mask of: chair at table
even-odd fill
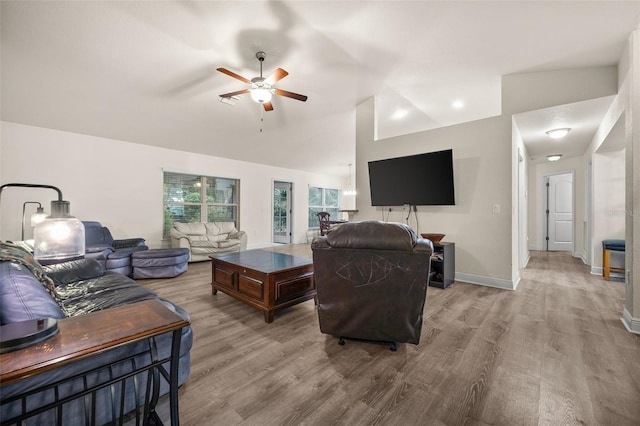
[[[344,338],[389,343],[392,350],[396,350],[398,343],[418,344],[420,340],[433,244],[428,240],[419,238],[413,229],[404,224],[370,221],[345,223],[335,227],[325,236],[315,237],[312,244],[314,271],[317,293],[317,310],[321,332],[339,338],[339,344],[344,344]]]
[[[327,212],[318,212],[317,215],[319,222],[320,235],[323,236],[325,235],[329,228],[331,223],[330,220],[330,214]]]

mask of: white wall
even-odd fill
[[[625,153],[623,149],[622,151],[595,153],[593,157],[593,215],[594,221],[593,226],[592,251],[593,255],[592,272],[601,273],[602,269],[602,239],[625,239]],[[617,262],[613,262],[613,266],[618,266]]]
[[[348,183],[340,178],[203,155],[60,131],[6,122],[2,122],[1,141],[0,177],[3,184],[12,182],[48,184],[61,188],[65,199],[71,202],[71,214],[82,220],[97,220],[108,226],[115,238],[144,237],[150,247],[160,247],[168,243],[162,241],[163,201],[162,194],[163,170],[240,179],[240,228],[248,233],[249,247],[259,247],[271,244],[272,236],[271,210],[273,180],[293,182],[293,242],[307,242],[308,186],[342,187]],[[52,190],[26,190],[9,188],[2,193],[0,238],[4,240],[20,239],[22,203],[28,200],[41,201],[49,212],[49,202],[57,197]]]
[[[601,243],[603,239],[624,239],[625,231],[624,215],[625,207],[625,153],[624,149],[625,141],[625,111],[628,107],[628,84],[625,79],[620,85],[620,92],[614,99],[608,111],[593,137],[592,141],[583,158],[583,164],[592,163],[592,188],[586,188],[592,191],[592,203],[590,215],[590,225],[591,240],[585,243],[591,245],[591,258],[587,261],[591,266],[591,272],[595,274],[601,274],[602,268],[602,248]]]
[[[391,212],[371,206],[368,172],[368,161],[453,148],[455,191],[456,206],[418,206],[418,227],[412,214],[409,224],[420,233],[431,232],[446,234],[445,241],[456,242],[456,279],[504,288],[512,288],[511,269],[511,168],[511,138],[504,135],[511,135],[511,117],[498,117],[376,141],[373,137],[374,101],[370,99],[358,106],[357,117],[357,207],[359,211],[353,219],[360,220],[386,220],[404,223],[408,212],[401,207],[393,207]],[[500,206],[500,213],[492,213],[493,204]],[[416,185],[424,185],[428,182],[416,182]]]
[[[386,220],[404,222],[407,214],[401,207],[389,212],[371,206],[367,161],[453,148],[456,206],[418,207],[418,227],[414,220],[408,224],[418,228],[418,232],[437,232],[446,234],[445,241],[456,242],[456,280],[511,289],[515,288],[518,279],[517,262],[517,237],[515,220],[519,206],[517,196],[517,141],[512,132],[512,114],[615,94],[617,90],[617,67],[598,67],[504,76],[503,81],[503,112],[501,116],[380,140],[375,139],[375,101],[371,98],[359,105],[356,112],[356,146],[357,210],[354,220]],[[493,213],[493,205],[498,207],[499,212]]]
[[[624,93],[628,100],[628,107],[625,113],[625,149],[627,154],[625,159],[626,179],[625,191],[626,201],[625,229],[626,243],[625,258],[626,272],[625,295],[625,307],[623,313],[623,323],[628,330],[640,334],[640,275],[634,273],[640,270],[640,176],[638,172],[640,168],[640,28],[630,35],[626,53],[628,69],[625,80],[628,90]]]

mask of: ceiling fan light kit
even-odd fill
[[[224,68],[217,68],[218,71],[237,79],[247,84],[249,87],[245,89],[220,95],[221,99],[232,98],[242,94],[249,93],[254,101],[263,105],[265,111],[272,111],[273,107],[271,100],[273,95],[288,97],[303,102],[307,100],[307,96],[275,88],[274,84],[288,75],[288,72],[281,68],[276,69],[272,74],[265,78],[263,77],[262,68],[262,64],[266,56],[266,52],[260,51],[256,53],[256,57],[259,61],[260,65],[260,76],[250,80]]]
[[[260,103],[270,102],[272,98],[272,94],[270,90],[262,87],[255,87],[257,88],[251,90],[251,97],[255,102]]]

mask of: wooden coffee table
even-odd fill
[[[302,302],[314,298],[316,294],[315,282],[313,278],[313,260],[264,250],[248,250],[239,252],[211,255],[212,263],[212,294],[216,295],[218,290],[263,312],[265,321],[269,323],[273,322],[276,311]]]

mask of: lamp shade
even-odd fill
[[[60,200],[51,202],[51,208],[52,214],[34,228],[34,257],[41,263],[55,263],[66,260],[84,256],[85,252],[85,228],[81,221],[74,217],[69,215],[69,202]]]
[[[42,207],[38,207],[36,212],[31,216],[31,226],[34,227],[38,224],[42,222],[46,219],[47,215]]]
[[[34,230],[34,257],[39,261],[45,261],[48,263],[53,263],[64,260],[84,256],[85,252],[85,237],[83,224],[77,219],[73,217],[55,218],[49,217],[36,226]]]
[[[259,103],[263,103],[271,101],[272,97],[270,90],[263,88],[258,87],[260,88],[256,88],[251,91],[251,96],[254,101]]]

